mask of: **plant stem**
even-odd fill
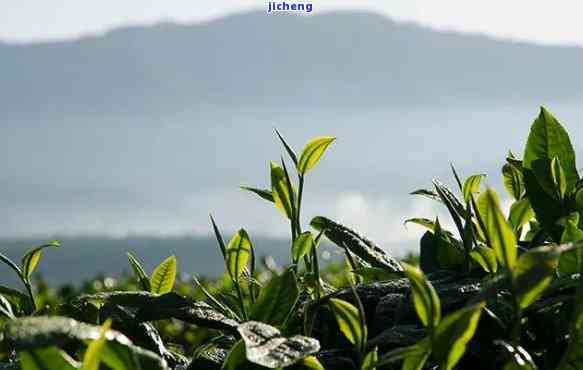
[[[302,230],[301,229],[301,207],[303,195],[304,182],[304,178],[302,175],[298,175],[299,180],[298,191],[297,213],[296,214],[296,222],[298,234],[301,234]]]
[[[514,314],[514,321],[512,329],[511,334],[512,343],[516,346],[520,344],[521,324],[522,309],[521,308],[517,298],[513,298]],[[514,292],[513,295],[514,297]]]
[[[35,312],[36,312],[37,308],[33,293],[31,283],[26,281],[25,283],[24,281],[31,303],[32,307],[32,311],[31,314]]]
[[[236,280],[235,284],[237,295],[238,296],[241,309],[244,320],[248,320],[248,318],[245,307],[242,294],[241,288],[238,280],[237,282]]]

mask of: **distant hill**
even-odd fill
[[[412,24],[400,23],[372,13],[334,12],[307,17],[253,13],[235,15],[205,23],[187,25],[165,24],[117,29],[101,36],[69,41],[19,45],[0,44],[0,238],[100,235],[206,235],[209,230],[208,213],[212,211],[226,231],[245,226],[253,236],[279,237],[288,232],[286,222],[267,204],[238,190],[240,184],[268,186],[268,159],[278,159],[281,149],[272,132],[277,126],[297,149],[311,136],[325,134],[339,137],[307,181],[305,218],[322,213],[361,230],[383,245],[402,245],[404,219],[413,216],[434,217],[434,209],[412,202],[408,192],[430,184],[432,177],[450,179],[449,161],[464,175],[487,172],[489,184],[499,184],[499,167],[508,148],[520,154],[527,129],[543,103],[570,129],[576,148],[582,148],[576,137],[583,137],[583,48],[541,46],[434,30]]]
[[[189,25],[161,24],[155,26],[118,29],[103,36],[65,42],[0,46],[0,111],[4,117],[32,117],[42,114],[117,114],[156,113],[200,109],[206,106],[225,107],[255,106],[270,110],[317,109],[350,109],[403,104],[437,104],[465,99],[484,99],[522,101],[534,98],[542,100],[581,96],[583,83],[583,49],[568,47],[546,47],[432,30],[412,24],[399,23],[375,14],[340,12],[307,17],[283,15],[269,16],[261,12],[236,15],[206,23]]]

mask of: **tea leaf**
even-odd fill
[[[424,218],[411,218],[404,221],[404,224],[413,223],[424,227],[431,231],[435,231],[435,225],[434,221]]]
[[[289,338],[282,336],[280,331],[269,325],[253,321],[249,321],[239,325],[238,330],[245,344],[246,356],[250,362],[273,369],[281,367],[285,367],[295,363],[306,357],[315,353],[320,350],[320,343],[315,339],[299,335],[294,336]]]
[[[523,197],[525,190],[525,186],[522,171],[511,164],[507,163],[502,167],[503,181],[504,185],[507,191],[515,200],[519,200]]]
[[[325,369],[318,359],[314,356],[309,356],[303,359],[298,363],[302,368],[312,370],[325,370]]]
[[[88,347],[85,353],[81,370],[99,370],[99,365],[101,361],[101,353],[106,343],[106,339],[105,335],[110,328],[113,321],[107,320],[101,327],[98,337],[91,342]]]
[[[142,289],[146,291],[151,291],[150,281],[148,276],[140,263],[130,252],[127,253],[128,261],[136,277],[142,286]]]
[[[338,246],[342,248],[346,247],[355,255],[359,257],[363,260],[369,263],[374,267],[384,268],[393,272],[401,272],[402,268],[397,260],[389,256],[379,247],[375,243],[360,235],[354,231],[323,216],[319,216],[312,219],[310,225],[315,229],[319,231],[323,231],[326,237]]]
[[[469,201],[471,197],[471,195],[479,192],[479,190],[482,178],[486,177],[486,175],[484,174],[479,174],[477,175],[473,175],[467,178],[464,183],[463,186],[464,201]]]
[[[49,243],[35,248],[27,252],[23,257],[21,262],[22,268],[22,278],[26,281],[30,280],[30,276],[34,271],[40,259],[42,254],[42,250],[49,247],[59,247],[60,243],[57,241],[53,241]]]
[[[512,271],[516,262],[517,249],[516,244],[516,238],[512,229],[506,220],[501,210],[498,196],[492,188],[488,188],[485,192],[482,193],[478,199],[477,204],[480,216],[486,229],[484,230],[488,243],[493,249],[500,264]]]
[[[247,264],[250,255],[251,243],[248,234],[244,229],[240,229],[231,239],[228,244],[226,250],[227,259],[226,260],[228,273],[233,281],[238,282],[241,275]]]
[[[20,364],[20,368],[24,370],[77,370],[79,366],[76,361],[71,358],[68,354],[56,347],[46,347],[28,351],[23,351],[19,353]]]
[[[519,259],[513,272],[513,279],[514,293],[517,298],[521,308],[525,308],[537,300],[552,280],[555,271],[558,265],[558,261],[560,253],[556,247],[550,246],[544,246],[529,250],[528,252],[522,254]]]
[[[255,188],[246,186],[240,186],[241,189],[254,193],[263,199],[269,201],[269,202],[273,202],[275,201],[271,190]]]
[[[514,202],[510,209],[509,217],[509,221],[514,231],[518,230],[528,223],[535,215],[528,198],[524,198]]]
[[[291,148],[277,129],[275,129],[276,134],[283,145],[289,156],[292,160],[295,166],[297,167],[298,165],[298,161],[297,156],[292,148]]]
[[[372,349],[372,350],[368,352],[362,361],[361,368],[361,370],[376,370],[376,365],[378,362],[378,347],[376,347]]]
[[[487,272],[492,273],[496,273],[498,269],[498,265],[495,253],[491,248],[484,246],[479,246],[470,251],[470,256]]]
[[[441,319],[441,306],[439,298],[433,286],[426,278],[422,271],[418,268],[403,262],[402,263],[405,273],[411,283],[412,297],[413,303],[418,316],[423,325],[429,327],[434,327],[438,325]]]
[[[432,348],[434,358],[441,364],[443,369],[450,370],[457,364],[465,352],[468,343],[475,333],[484,303],[480,303],[475,305],[463,308],[444,317],[435,330]]]
[[[566,276],[575,273],[580,272],[581,268],[582,254],[581,248],[577,248],[561,253],[559,260],[558,271],[560,276]],[[578,228],[578,222],[575,220],[568,220],[564,228],[561,240],[561,244],[564,244],[572,242],[577,242],[583,240],[583,231]]]
[[[567,191],[571,191],[579,179],[576,167],[575,158],[575,154],[568,135],[566,131],[554,116],[542,106],[539,115],[532,125],[528,138],[524,154],[523,165],[525,169],[534,170],[533,163],[538,160],[545,159],[549,161],[556,157],[559,159],[564,171]]]
[[[247,363],[247,360],[245,350],[245,344],[243,340],[239,340],[239,341],[235,343],[229,352],[226,359],[221,368],[223,370],[238,370],[242,368],[241,365]]]
[[[306,144],[300,157],[297,166],[299,174],[303,176],[310,170],[314,167],[321,157],[327,148],[335,139],[334,137],[324,136],[320,136],[312,139]]]
[[[329,305],[334,315],[339,328],[346,338],[355,346],[360,347],[367,335],[366,327],[361,327],[361,319],[359,310],[351,304],[345,301],[335,298],[331,298],[329,301]]]
[[[561,165],[559,158],[555,156],[551,162],[551,174],[554,185],[558,192],[561,199],[563,199],[565,196],[567,188],[565,173]]]
[[[286,177],[284,169],[275,162],[270,162],[271,170],[271,179],[272,193],[275,204],[284,214],[288,219],[293,220],[294,214],[294,206],[292,202],[292,196],[295,200],[295,189],[289,187]]]
[[[14,319],[16,318],[12,309],[12,305],[10,303],[4,296],[0,294],[0,313],[4,315],[10,319]]]
[[[314,248],[314,239],[312,233],[307,231],[299,235],[294,242],[292,246],[292,256],[294,263],[297,263],[302,257],[306,255],[310,252],[311,248]]]
[[[250,320],[259,321],[276,326],[282,325],[285,321],[298,300],[299,294],[299,290],[297,284],[295,275],[292,269],[287,269],[282,275],[273,277],[267,285],[261,291],[258,299],[253,306],[250,316]]]
[[[173,288],[177,270],[177,261],[175,256],[170,256],[160,263],[154,270],[150,279],[151,292],[157,294],[162,294],[170,292]]]

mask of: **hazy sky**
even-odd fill
[[[567,43],[583,45],[583,2],[571,0],[544,1],[540,0],[491,0],[485,1],[443,0],[313,0],[314,13],[335,9],[364,9],[373,10],[401,20],[412,20],[432,27],[486,33],[497,36],[542,42]],[[209,19],[231,12],[266,8],[268,1],[250,0],[101,0],[0,0],[0,39],[23,42],[27,41],[77,37],[83,34],[99,32],[122,25],[151,23],[166,20],[189,22]]]

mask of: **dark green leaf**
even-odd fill
[[[484,246],[478,246],[471,251],[470,255],[474,261],[475,261],[487,272],[492,273],[496,273],[498,269],[498,265],[495,253],[492,248]]]
[[[581,248],[577,248],[560,254],[558,270],[560,276],[567,276],[574,273],[580,272],[581,270],[582,253]],[[561,244],[564,244],[572,242],[577,242],[583,240],[583,231],[578,228],[578,220],[568,220],[566,223],[561,240]]]
[[[273,195],[271,190],[266,189],[262,189],[245,186],[241,186],[240,188],[247,191],[254,193],[263,199],[268,201],[271,202],[275,202]]]
[[[262,289],[258,299],[255,303],[251,312],[250,319],[255,321],[259,321],[276,326],[282,325],[285,321],[298,300],[299,294],[299,290],[297,284],[295,275],[292,269],[287,269],[282,275],[273,277],[267,285]]]
[[[297,167],[298,165],[298,161],[297,156],[292,148],[291,148],[277,129],[275,129],[276,134],[283,145],[289,156],[292,160],[295,166]]]
[[[434,221],[424,218],[410,218],[405,221],[404,224],[413,223],[424,227],[431,231],[435,231],[435,225]]]
[[[212,215],[209,215],[210,218],[214,233],[220,250],[224,260],[226,260],[226,248],[224,240],[220,231]]]
[[[521,170],[515,166],[507,162],[502,168],[503,180],[504,185],[508,193],[516,200],[521,200],[525,191],[525,187],[523,175]]]
[[[525,169],[533,170],[533,162],[542,159],[551,160],[557,156],[564,170],[567,191],[572,190],[579,179],[576,167],[575,154],[568,135],[566,131],[554,116],[542,106],[538,117],[534,122],[531,128],[524,154],[523,165]]]
[[[319,231],[323,231],[326,237],[338,246],[342,248],[346,247],[351,252],[365,261],[369,263],[374,267],[384,268],[393,272],[401,272],[402,268],[397,260],[389,256],[379,247],[375,243],[360,235],[354,231],[325,217],[319,216],[312,219],[310,225],[315,229]]]
[[[147,291],[151,291],[150,281],[148,276],[144,270],[141,264],[132,254],[128,252],[127,255],[129,263],[136,277],[141,285],[143,290]]]

